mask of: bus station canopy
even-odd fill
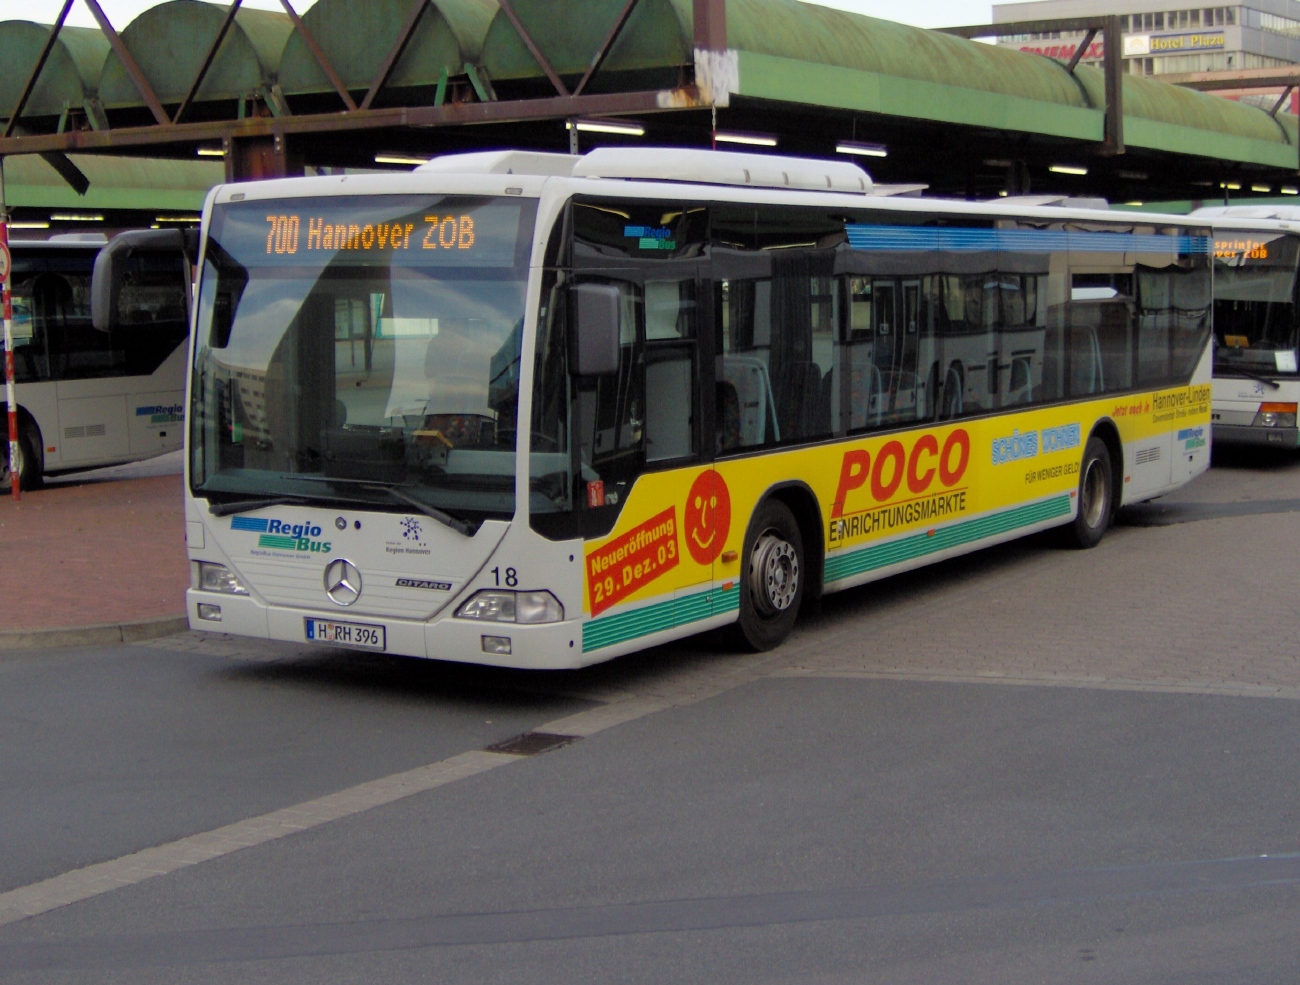
[[[229,179],[298,173],[306,166],[374,167],[376,153],[426,157],[449,151],[506,147],[566,149],[574,122],[616,118],[634,122],[641,135],[579,133],[582,143],[708,146],[715,131],[774,143],[780,153],[833,157],[844,140],[879,147],[870,171],[882,182],[925,182],[934,192],[974,196],[1052,191],[1129,200],[1217,198],[1226,184],[1275,190],[1294,183],[1300,162],[1296,118],[1129,74],[1080,65],[793,0],[319,0],[300,17],[287,0],[281,13],[192,0],[168,0],[115,31],[61,28],[38,76],[32,78],[51,28],[20,21],[0,21],[0,113],[9,116],[0,155],[82,152],[193,158],[198,151],[224,152]],[[16,120],[13,108],[30,89]]]

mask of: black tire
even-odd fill
[[[42,462],[39,456],[39,439],[34,437],[30,429],[24,428],[19,432],[18,445],[20,490],[31,490],[39,488],[42,483]],[[3,429],[3,422],[0,420],[0,447],[0,491],[8,492],[11,487],[9,468],[9,447],[7,431]]]
[[[1081,463],[1078,496],[1078,511],[1072,524],[1067,528],[1069,544],[1080,549],[1088,549],[1098,545],[1109,526],[1115,512],[1114,477],[1114,465],[1107,444],[1094,435],[1088,440]]]
[[[745,539],[741,570],[738,634],[740,644],[755,652],[773,649],[786,639],[795,624],[808,577],[801,534],[797,522],[787,506],[776,499],[769,499],[761,505],[752,518]]]

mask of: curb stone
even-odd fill
[[[94,645],[107,645],[138,642],[185,631],[189,628],[188,615],[162,617],[132,622],[101,624],[88,626],[6,631],[0,631],[0,659],[25,651],[63,647]]]

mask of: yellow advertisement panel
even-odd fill
[[[858,584],[940,555],[947,556],[1043,527],[1068,522],[1076,511],[1080,468],[1086,443],[1100,422],[1112,422],[1128,455],[1113,464],[1122,473],[1126,499],[1155,494],[1187,478],[1172,471],[1180,453],[1204,460],[1210,423],[1209,383],[1007,413],[751,455],[640,476],[612,532],[585,545],[584,651],[604,649],[737,611],[745,532],[754,510],[773,487],[796,482],[810,490],[817,503],[825,556],[822,578],[828,591]]]

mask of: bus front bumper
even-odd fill
[[[1300,428],[1273,428],[1248,425],[1230,425],[1217,423],[1212,426],[1212,436],[1215,443],[1242,445],[1264,446],[1276,448],[1295,449],[1300,446]]]
[[[582,655],[582,623],[578,620],[533,625],[485,622],[443,616],[430,622],[373,616],[363,612],[323,611],[264,605],[250,597],[190,590],[186,592],[189,623],[192,630],[279,641],[303,645],[348,649],[344,644],[321,644],[306,638],[306,620],[311,619],[383,627],[385,639],[384,652],[404,656],[525,669],[571,669],[586,666],[595,661]],[[509,640],[509,653],[491,651],[503,639]],[[213,606],[219,607],[219,619],[214,618]]]

